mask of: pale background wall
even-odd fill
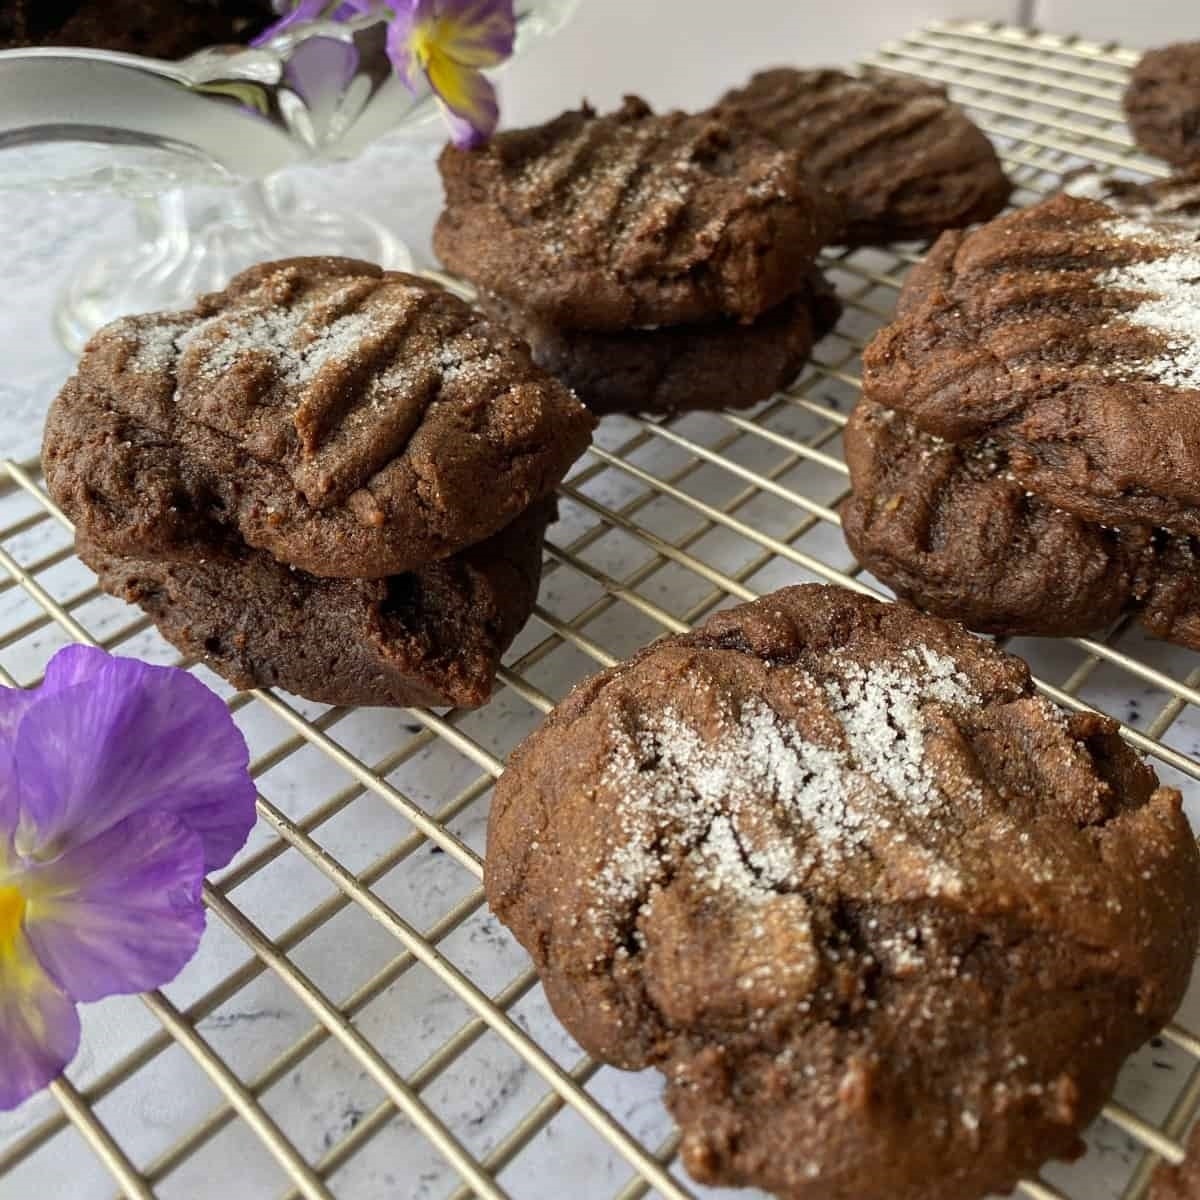
[[[1200,40],[1200,6],[1193,0],[1035,0],[1035,22],[1040,28],[1062,33],[1084,33],[1097,40],[1116,40],[1133,47],[1150,47],[1174,40]]]
[[[705,102],[758,67],[776,62],[831,64],[848,62],[886,41],[934,18],[969,17],[1019,22],[1024,18],[1043,28],[1145,46],[1182,38],[1200,38],[1200,6],[1193,0],[789,0],[584,0],[572,24],[554,41],[515,66],[506,82],[506,117],[514,125],[544,119],[544,115],[578,103],[583,94],[599,107],[611,106],[623,90],[636,89],[657,105],[694,106]]]
[[[959,16],[1013,20],[1020,6],[1013,0],[582,0],[577,16],[557,38],[516,65],[506,79],[505,117],[516,125],[577,104],[583,93],[599,108],[610,107],[625,90],[636,90],[657,106],[702,106],[761,66],[791,61],[815,64],[844,63],[930,19]]]

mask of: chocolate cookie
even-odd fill
[[[1133,221],[1094,201],[1060,196],[967,233],[945,233],[925,267],[915,273],[898,320],[878,333],[864,354],[864,396],[909,415],[921,429],[953,441],[991,438],[1007,453],[1011,471],[1026,489],[1087,520],[1117,526],[1144,525],[1200,535],[1200,276],[1200,258],[1193,233],[1174,226]]]
[[[1139,220],[1178,225],[1200,231],[1200,163],[1168,178],[1139,183],[1115,177],[1092,168],[1083,168],[1064,177],[1063,190],[1067,195],[1101,201],[1125,215]]]
[[[794,381],[815,343],[835,326],[842,308],[831,286],[813,269],[807,287],[748,326],[731,321],[613,333],[561,330],[487,292],[479,298],[485,312],[529,342],[536,362],[573,389],[595,414],[636,411],[669,413],[689,410],[750,407]]]
[[[80,556],[99,576],[102,589],[142,608],[154,619],[161,633],[183,653],[195,656],[239,688],[278,687],[326,704],[477,707],[489,699],[499,660],[532,612],[540,581],[543,533],[554,514],[554,500],[542,499],[508,527],[477,545],[410,573],[376,580],[322,579],[278,563],[266,553],[234,545],[209,548],[203,561],[167,563],[117,557],[82,539],[77,543]]]
[[[594,419],[567,389],[534,365],[524,344],[430,281],[342,259],[299,259],[259,266],[237,277],[226,291],[202,298],[192,311],[125,318],[96,334],[49,414],[42,455],[49,490],[86,537],[116,554],[139,558],[193,560],[233,531],[251,546],[319,576],[381,578],[419,568],[489,537],[554,488],[588,443]]]
[[[845,538],[859,561],[903,598],[932,613],[961,621],[972,629],[999,635],[1077,636],[1101,630],[1125,612],[1135,611],[1155,634],[1200,650],[1200,576],[1191,539],[1138,528],[1120,530],[1083,521],[1030,494],[1014,479],[1002,450],[992,443],[948,443],[920,431],[903,416],[863,400],[852,413],[843,442],[855,495],[841,509]]]
[[[1194,649],[1200,649],[1200,550],[1194,538],[1168,535],[1156,530],[1151,545],[1151,555],[1144,560],[1138,589],[1136,614],[1140,623],[1154,636]]]
[[[1146,53],[1134,69],[1123,98],[1125,112],[1134,139],[1140,148],[1175,165],[1184,165],[1200,162],[1200,41],[1173,45]]]
[[[1156,1170],[1150,1188],[1148,1200],[1196,1200],[1200,1195],[1200,1123],[1193,1130],[1188,1145],[1187,1159],[1179,1166],[1173,1167],[1163,1164]]]
[[[590,107],[566,113],[543,126],[502,133],[479,151],[446,147],[439,161],[447,202],[434,233],[434,247],[447,268],[557,327],[614,331],[636,326],[696,323],[730,317],[747,323],[790,297],[818,249],[837,234],[841,216],[833,200],[804,173],[799,157],[753,135],[736,135],[728,120],[716,115],[653,114],[643,101],[630,96],[616,113],[598,117]]]
[[[589,1053],[624,1069],[656,1065],[667,1075],[667,1103],[681,1124],[684,1165],[702,1183],[757,1186],[795,1200],[966,1200],[1005,1191],[1048,1159],[1082,1153],[1079,1131],[1108,1099],[1121,1060],[1171,1017],[1188,983],[1200,925],[1200,859],[1176,790],[1163,787],[1103,716],[1065,715],[1035,695],[1026,665],[951,624],[839,589],[804,585],[716,615],[693,633],[666,639],[580,685],[512,755],[492,802],[485,879],[488,901],[533,957],[555,1012]]]
[[[833,69],[800,70],[779,68],[757,73],[746,86],[726,93],[717,110],[735,116],[785,149],[797,151],[806,167],[842,201],[846,209],[846,243],[856,245],[929,238],[945,230],[993,217],[1004,208],[1012,189],[990,141],[941,88],[901,76],[876,72],[858,78]]]
[[[919,307],[928,293],[936,290],[953,268],[954,259],[964,235],[963,231],[948,231],[937,239],[920,260],[913,265],[905,276],[903,285],[896,299],[895,314],[898,318]]]
[[[0,50],[33,46],[75,46],[176,59],[212,45],[246,42],[276,18],[270,0],[6,0],[0,7]]]

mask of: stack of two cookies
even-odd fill
[[[780,68],[761,73],[702,113],[655,115],[643,101],[630,96],[616,113],[600,117],[587,106],[536,127],[501,134],[481,151],[446,150],[439,161],[447,202],[435,234],[435,248],[448,268],[478,287],[483,308],[528,341],[538,362],[568,383],[594,412],[664,412],[752,406],[792,381],[814,345],[839,320],[841,304],[814,263],[818,250],[833,243],[855,246],[922,238],[996,215],[1012,190],[988,139],[940,89],[896,76]]]
[[[841,307],[815,265],[816,253],[842,233],[842,206],[807,173],[799,153],[779,147],[722,112],[654,114],[641,100],[628,97],[620,111],[601,117],[585,106],[538,127],[501,134],[480,151],[445,150],[440,161],[447,205],[435,232],[435,248],[448,268],[479,287],[482,307],[529,342],[536,360],[566,382],[597,413],[632,411],[660,412],[749,406],[792,381],[814,344],[836,322]]]
[[[327,703],[476,706],[488,699],[500,657],[531,613],[539,584],[544,529],[554,516],[553,490],[589,442],[594,419],[566,389],[534,365],[525,346],[430,281],[342,259],[299,259],[256,266],[188,311],[126,318],[97,333],[49,414],[42,457],[50,493],[77,525],[77,549],[108,591],[143,606],[169,640],[240,687],[276,685]]]
[[[898,320],[879,334],[864,355],[864,396],[846,431],[846,452],[854,493],[843,512],[846,537],[861,561],[905,599],[983,632],[1059,636],[1088,634],[1131,612],[1152,634],[1200,650],[1200,249],[1176,184],[1101,190],[1104,202],[1065,194],[967,233],[946,234],[911,276],[902,294]]]

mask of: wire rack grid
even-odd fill
[[[526,957],[487,912],[479,884],[488,798],[506,753],[579,678],[667,632],[684,630],[714,609],[805,578],[879,592],[843,546],[836,509],[847,488],[839,434],[857,393],[860,350],[891,313],[897,289],[920,247],[835,254],[825,264],[848,309],[795,386],[749,413],[696,414],[668,421],[610,419],[562,491],[563,518],[550,532],[540,604],[501,672],[495,699],[480,713],[333,709],[266,692],[236,694],[198,663],[185,663],[227,698],[252,747],[261,818],[248,848],[205,892],[210,927],[198,959],[167,989],[88,1008],[83,1053],[61,1081],[0,1125],[0,1197],[163,1197],[538,1198],[570,1194],[578,1200],[697,1196],[675,1160],[677,1137],[659,1099],[655,1073],[621,1074],[587,1059],[554,1021]],[[1135,55],[1118,48],[979,23],[938,23],[878,51],[869,64],[945,83],[995,140],[1026,204],[1056,189],[1063,172],[1090,161],[1143,176],[1164,173],[1133,150],[1119,112],[1120,91]],[[160,662],[179,661],[143,616],[101,594],[73,554],[69,524],[43,491],[36,463],[6,463],[0,471],[0,684],[32,686],[55,648],[74,639]],[[1200,816],[1200,657],[1151,641],[1122,621],[1101,640],[1013,641],[1056,702],[1110,712]],[[1019,1190],[1032,1200],[1140,1200],[1158,1161],[1178,1162],[1200,1093],[1200,988],[1194,987],[1176,1022],[1130,1063],[1079,1164],[1054,1166]]]

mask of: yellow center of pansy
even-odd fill
[[[422,67],[427,66],[438,44],[438,37],[440,21],[432,22],[419,22],[412,29],[410,42],[411,52]]]
[[[25,896],[17,887],[9,885],[0,885],[0,961],[14,956],[22,929],[27,903]]]

